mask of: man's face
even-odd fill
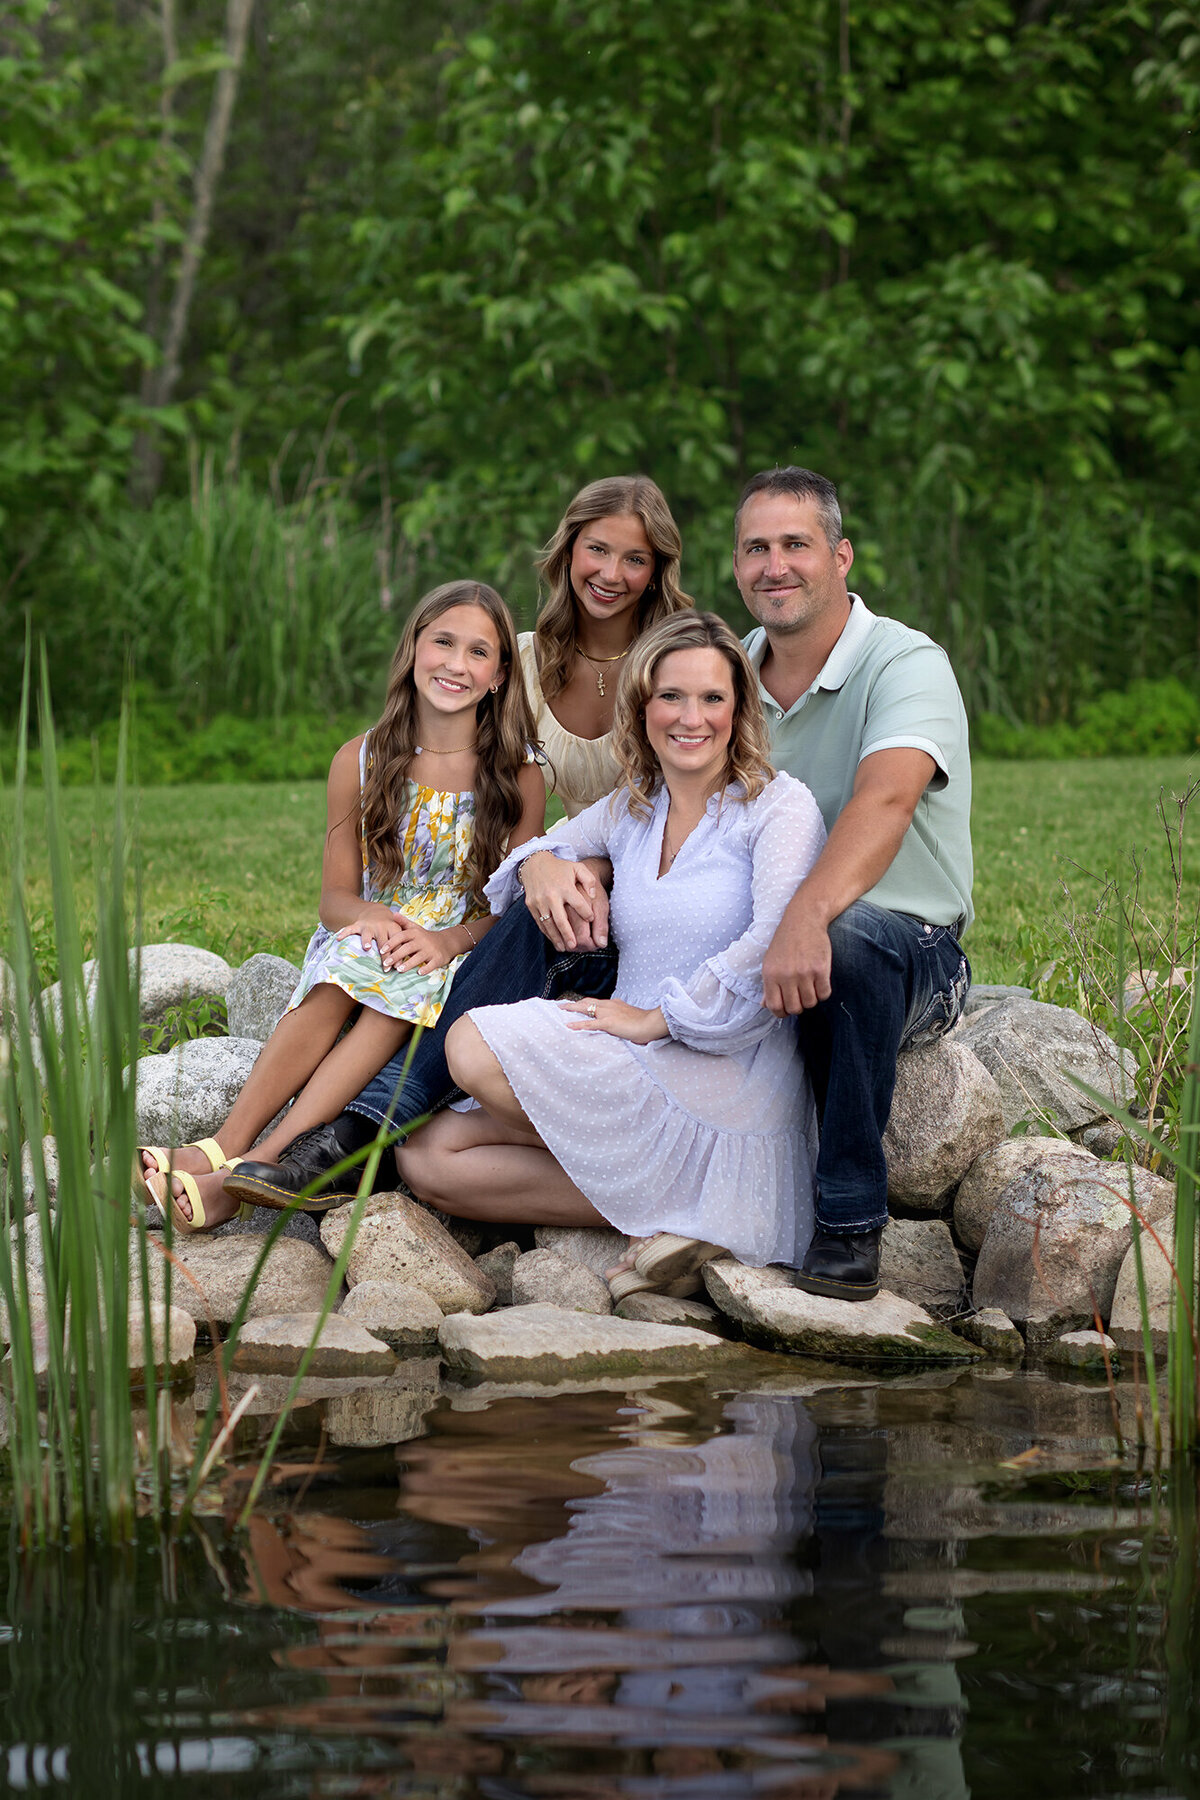
[[[776,636],[804,631],[847,605],[846,577],[853,562],[853,548],[844,537],[834,549],[827,543],[815,500],[766,492],[753,495],[742,510],[733,562],[734,575],[743,600],[754,617]]]

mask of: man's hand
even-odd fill
[[[560,859],[550,852],[538,851],[521,864],[520,879],[528,906],[548,940],[560,951],[605,947],[608,939],[608,898],[597,876],[587,864]]]
[[[792,907],[784,916],[769,946],[763,961],[764,1006],[778,1017],[795,1016],[829,997],[832,953],[828,930],[817,920]]]

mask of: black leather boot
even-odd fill
[[[281,1210],[290,1205],[303,1190],[317,1183],[313,1194],[302,1203],[300,1210],[320,1214],[356,1197],[362,1166],[349,1169],[327,1189],[320,1180],[349,1154],[332,1124],[322,1124],[298,1135],[284,1150],[277,1164],[245,1160],[226,1176],[223,1188],[241,1202]]]
[[[882,1228],[851,1234],[828,1232],[817,1226],[802,1265],[795,1275],[795,1285],[808,1293],[849,1301],[866,1301],[879,1293],[879,1269]]]

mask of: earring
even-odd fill
[[[490,686],[489,691],[494,694],[499,691],[499,684],[497,683]]]

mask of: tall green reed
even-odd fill
[[[29,679],[22,696],[20,753],[11,818],[8,947],[12,978],[6,1000],[7,1050],[0,1087],[0,1133],[4,1154],[3,1236],[0,1240],[0,1280],[10,1349],[5,1372],[9,1463],[20,1535],[29,1544],[129,1539],[139,1505],[162,1514],[169,1476],[158,1402],[170,1383],[165,1340],[162,1367],[153,1365],[150,1265],[153,1254],[140,1219],[131,1226],[130,1185],[136,1138],[133,1069],[138,1053],[138,973],[130,961],[123,886],[128,839],[123,779],[117,777],[104,846],[96,856],[95,978],[86,975],[72,880],[72,847],[61,814],[47,673],[43,659],[40,702],[45,832],[57,935],[60,985],[55,1003],[41,989],[24,893],[26,756],[29,716]],[[148,1448],[144,1456],[136,1440],[130,1391],[129,1335],[139,1322],[145,1347]],[[47,1130],[55,1139],[58,1159],[57,1200],[52,1206],[42,1140]],[[26,1215],[21,1168],[22,1145],[32,1158],[33,1208]]]

